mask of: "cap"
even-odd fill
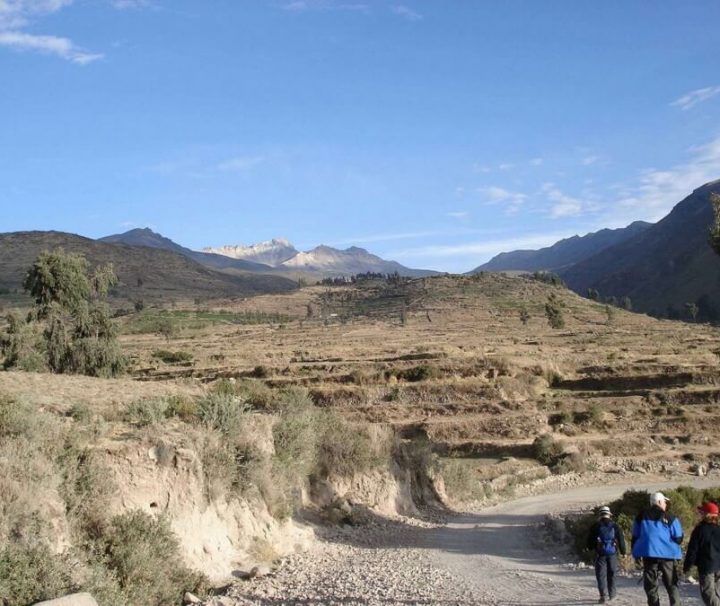
[[[598,513],[601,517],[608,517],[612,516],[612,514],[610,508],[606,506],[603,506],[599,508]]]
[[[717,516],[720,512],[718,505],[712,502],[705,502],[698,508],[698,512],[703,513],[707,515],[713,516]]]
[[[650,495],[650,504],[653,505],[657,504],[663,501],[668,502],[671,500],[662,493],[663,492],[655,492]]]

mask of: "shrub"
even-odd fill
[[[322,477],[334,476],[348,477],[371,468],[378,462],[374,456],[373,448],[369,435],[359,427],[351,424],[339,415],[335,413],[327,413],[320,422],[321,428],[318,446],[318,471]]]
[[[197,406],[197,416],[201,423],[226,435],[230,435],[238,431],[242,422],[243,417],[248,411],[247,405],[238,397],[234,395],[219,393],[211,393],[198,401]]]
[[[549,296],[545,306],[545,314],[548,320],[550,327],[554,329],[559,329],[564,328],[565,324],[564,316],[562,307],[562,303],[558,297],[557,298],[554,293]]]
[[[176,417],[185,422],[190,422],[197,418],[198,408],[196,401],[192,398],[188,396],[178,395],[167,396],[166,400],[168,405],[164,415],[167,417]]]
[[[484,487],[474,468],[473,461],[460,460],[456,459],[444,460],[440,465],[440,473],[444,481],[446,492],[453,501],[464,502],[478,499],[482,499],[485,495]]]
[[[69,568],[68,563],[63,561],[61,557],[53,555],[48,546],[41,544],[29,546],[11,543],[0,550],[0,602],[8,606],[24,606],[40,601],[56,598],[73,591],[73,585],[68,572]]]
[[[262,365],[258,365],[251,371],[250,375],[255,378],[266,378],[270,376],[271,372],[266,366]]]
[[[196,592],[207,583],[200,573],[194,573],[185,566],[180,555],[179,545],[167,522],[162,518],[154,518],[141,511],[135,510],[112,518],[107,534],[99,541],[106,558],[106,565],[116,576],[120,586],[128,596],[130,603],[136,606],[162,606],[182,603],[182,597],[185,591]]]
[[[169,364],[192,362],[193,356],[190,352],[180,351],[158,350],[152,353],[152,358],[158,359]]]
[[[124,416],[126,422],[133,423],[141,427],[155,425],[162,422],[168,416],[169,404],[167,400],[163,398],[154,398],[150,399],[145,399],[134,401],[127,406]]]
[[[241,398],[253,409],[264,410],[270,409],[273,405],[276,395],[274,391],[263,382],[255,380],[244,380],[237,386],[236,391]]]
[[[548,434],[543,434],[535,439],[533,443],[533,450],[535,458],[542,464],[547,466],[554,465],[563,452],[562,444],[554,439],[552,435]]]
[[[439,369],[430,365],[425,364],[418,366],[402,370],[397,373],[397,378],[400,380],[404,380],[410,382],[417,382],[440,378],[441,373]]]

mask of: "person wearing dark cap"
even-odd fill
[[[587,540],[587,549],[596,553],[595,564],[595,569],[598,588],[600,595],[599,603],[604,603],[608,600],[612,600],[616,595],[615,577],[618,569],[618,554],[626,555],[626,545],[623,533],[619,526],[612,519],[610,507],[604,506],[598,510],[599,520],[591,527]]]
[[[656,492],[650,495],[650,508],[637,516],[632,526],[632,554],[635,559],[643,559],[643,584],[647,599],[648,606],[660,606],[659,583],[661,578],[670,600],[670,606],[680,606],[678,563],[682,557],[681,545],[683,540],[683,530],[679,519],[667,513],[668,498],[661,492]]]
[[[683,567],[683,571],[687,574],[693,565],[697,566],[699,576],[701,597],[706,606],[720,606],[720,598],[716,592],[720,585],[720,526],[718,526],[718,518],[719,508],[715,503],[705,502],[698,509],[698,513],[702,516],[700,522],[692,532]]]

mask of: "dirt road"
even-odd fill
[[[476,514],[466,514],[459,516],[446,526],[435,530],[427,535],[426,547],[433,563],[472,584],[475,592],[499,606],[553,606],[591,604],[596,603],[598,595],[592,570],[570,570],[564,557],[553,556],[552,546],[542,545],[542,535],[535,530],[548,514],[568,511],[591,504],[606,502],[617,497],[631,486],[603,486],[576,489],[565,492],[524,498],[493,507]],[[636,578],[619,578],[617,599],[612,603],[621,606],[645,604],[645,595]],[[685,606],[700,605],[697,586],[684,584],[681,588]],[[644,489],[667,488],[669,484],[661,484]],[[709,482],[696,482],[700,486]]]
[[[230,593],[236,605],[257,604],[271,606],[352,604],[374,606],[402,605],[491,606],[574,606],[595,604],[598,597],[593,570],[571,570],[565,554],[558,554],[552,546],[542,543],[542,534],[537,529],[548,513],[560,513],[612,500],[634,485],[606,485],[518,499],[475,513],[458,514],[448,524],[410,524],[379,521],[369,527],[339,529],[330,533],[314,552],[291,557],[274,576],[238,585]],[[618,597],[612,603],[618,606],[635,606],[646,603],[644,593],[636,577],[621,577],[618,584]],[[697,585],[682,584],[683,606],[701,606]],[[668,488],[675,483],[641,486],[649,490]],[[696,486],[718,484],[718,479],[693,482]]]

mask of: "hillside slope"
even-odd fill
[[[637,221],[624,228],[614,229],[605,229],[582,236],[575,236],[560,241],[551,246],[537,250],[519,250],[498,254],[489,261],[468,273],[476,273],[480,271],[508,271],[512,270],[531,271],[536,271],[540,270],[558,272],[595,254],[604,249],[635,237],[649,228],[653,224]]]
[[[124,233],[109,236],[99,239],[99,241],[114,244],[122,244],[130,246],[141,246],[171,251],[185,256],[205,266],[220,270],[231,269],[242,272],[271,273],[274,269],[268,265],[242,259],[233,258],[220,254],[194,251],[178,244],[166,237],[147,228],[134,229]]]
[[[710,198],[712,192],[720,193],[720,180],[703,185],[674,207],[669,215],[634,237],[600,252],[559,273],[571,289],[584,295],[589,287],[597,289],[602,296],[630,296],[634,309],[655,315],[677,317],[682,314],[686,303],[695,301],[701,308],[701,320],[720,320],[720,258],[711,249],[708,242],[708,230],[714,218]]]
[[[295,283],[283,277],[251,274],[232,276],[210,269],[176,252],[142,246],[131,246],[101,242],[68,233],[35,231],[0,234],[0,287],[13,290],[20,289],[26,272],[40,252],[61,247],[70,252],[83,253],[92,266],[112,262],[120,282],[113,292],[119,298],[131,300],[176,300],[182,298],[233,296],[250,296],[258,294],[287,292],[295,287]]]

